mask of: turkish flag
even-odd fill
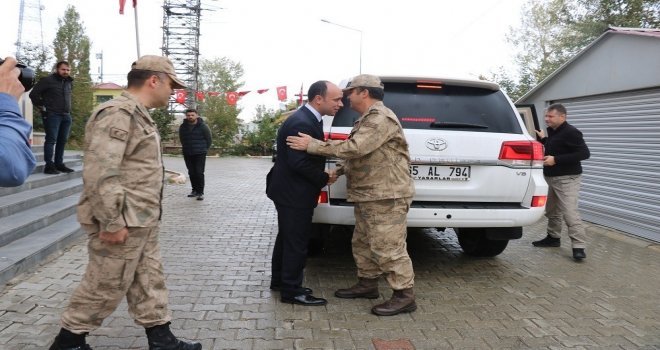
[[[239,97],[241,97],[249,93],[251,91],[240,91],[242,92],[238,92]]]
[[[119,6],[120,6],[119,10],[119,14],[124,14],[124,9],[126,1],[127,0],[119,0]],[[132,0],[133,8],[135,8],[137,4],[137,0]]]
[[[279,100],[281,101],[285,101],[287,98],[287,87],[285,86],[279,86],[281,87],[277,87],[277,95]]]
[[[183,89],[176,89],[175,92],[175,101],[180,104],[184,104],[186,99],[186,91]]]
[[[220,92],[211,91],[207,93],[208,95],[212,97],[216,97],[220,95]]]
[[[226,95],[226,100],[229,105],[236,105],[238,98],[239,97],[237,92],[227,92]]]
[[[270,89],[260,89],[256,91],[260,94],[264,94],[263,93],[268,91]]]
[[[202,91],[196,91],[196,99],[199,101],[204,101],[204,92]]]

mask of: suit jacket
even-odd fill
[[[304,151],[292,150],[286,143],[286,138],[293,135],[298,137],[298,132],[302,132],[323,141],[323,131],[322,126],[308,107],[304,106],[289,117],[280,127],[277,138],[277,157],[274,165],[267,176],[267,196],[277,204],[297,208],[314,208],[317,204],[320,191],[327,183],[329,177],[325,170],[325,157],[312,155]]]

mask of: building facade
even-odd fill
[[[521,98],[517,103],[534,105],[542,126],[544,110],[551,103],[563,103],[568,109],[568,122],[581,130],[591,151],[591,158],[583,163],[584,172],[580,200],[580,211],[585,220],[625,232],[660,243],[660,29],[616,28],[612,27],[574,57]]]

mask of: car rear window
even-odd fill
[[[523,133],[517,121],[517,115],[502,92],[482,88],[446,85],[430,88],[418,87],[416,83],[385,83],[384,104],[395,112],[404,128],[410,129],[449,130],[501,133]],[[351,127],[360,115],[351,109],[347,98],[344,98],[344,106],[333,119],[333,126]]]

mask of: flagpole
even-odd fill
[[[137,7],[138,6],[134,6],[135,30],[136,42],[137,54],[138,60],[141,56],[140,53],[140,46],[138,24],[138,12]],[[135,5],[135,1],[134,0],[134,5]]]

